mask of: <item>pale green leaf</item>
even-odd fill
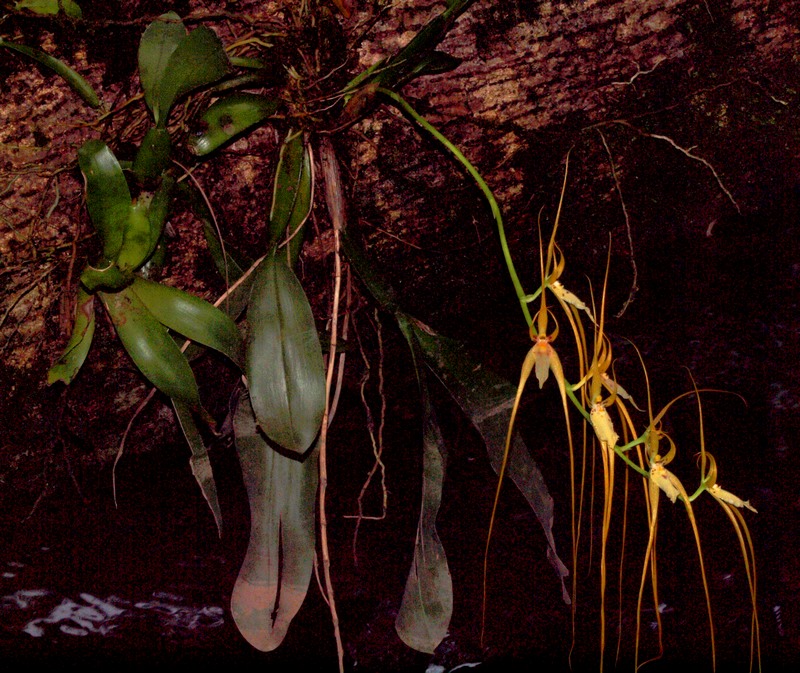
[[[192,340],[216,350],[224,354],[240,367],[244,365],[244,351],[242,339],[235,323],[222,311],[205,300],[178,289],[137,277],[132,286],[132,290],[157,320],[167,327]]]
[[[314,449],[304,456],[290,457],[276,451],[266,441],[255,418],[249,397],[246,392],[240,397],[234,418],[235,441],[250,505],[251,524],[249,545],[232,593],[231,612],[238,629],[252,646],[262,651],[271,651],[281,644],[293,619],[306,596],[313,568],[315,549],[315,519],[314,512],[318,479],[318,449]]]
[[[293,236],[290,245],[290,253],[292,260],[296,259],[303,237],[299,230],[308,218],[311,210],[313,198],[313,177],[310,153],[305,143],[301,132],[290,131],[280,151],[280,157],[275,177],[269,227],[269,245],[279,244],[289,236]]]
[[[230,65],[219,37],[209,28],[201,26],[184,37],[171,54],[158,85],[158,94],[154,103],[153,112],[158,126],[165,126],[172,106],[180,97],[197,88],[213,83],[226,75],[230,70]]]
[[[106,307],[122,343],[131,358],[142,373],[151,383],[168,396],[183,403],[196,410],[200,408],[199,394],[195,378],[188,361],[168,332],[167,328],[158,321],[133,291],[130,286],[117,293],[100,293],[101,299]]]
[[[395,623],[396,631],[405,644],[416,650],[432,654],[445,637],[452,617],[453,603],[452,579],[443,546],[436,530],[436,521],[441,503],[446,461],[446,449],[436,416],[431,403],[424,371],[420,371],[422,357],[419,345],[405,315],[397,314],[398,323],[410,346],[419,384],[423,407],[423,469],[422,502],[416,537],[412,566],[407,579],[402,602]]]
[[[103,255],[108,260],[115,260],[121,250],[126,229],[128,225],[132,206],[129,188],[119,163],[114,155],[104,142],[97,140],[89,140],[82,145],[78,152],[79,165],[85,180],[87,206],[92,223],[100,235],[103,243]]]
[[[247,313],[249,328],[246,356],[246,373],[253,406],[260,426],[270,440],[293,452],[303,453],[311,446],[319,431],[325,404],[325,376],[321,348],[312,311],[302,286],[287,263],[285,254],[273,252],[257,269]]]
[[[82,18],[82,13],[80,8],[77,3],[72,0],[18,0],[15,4],[14,9],[18,11],[26,9],[38,14],[45,15],[56,15],[63,8],[64,14],[72,18]]]
[[[427,364],[462,410],[470,419],[484,440],[492,467],[496,472],[500,470],[511,411],[516,394],[515,386],[485,368],[471,357],[461,343],[437,334],[410,318],[411,325],[424,353]],[[541,525],[548,543],[548,558],[561,582],[564,602],[571,603],[564,581],[569,571],[558,556],[552,530],[554,514],[553,500],[538,466],[519,434],[514,432],[506,472],[530,505]]]
[[[150,24],[144,32],[141,39],[138,54],[139,74],[147,105],[153,113],[157,124],[160,119],[160,112],[157,108],[164,75],[171,56],[186,35],[186,30],[179,16],[174,12],[168,12]]]
[[[235,93],[216,101],[200,116],[204,126],[203,132],[190,140],[190,147],[198,156],[206,155],[233,139],[256,126],[273,115],[278,108],[279,100],[254,93]]]

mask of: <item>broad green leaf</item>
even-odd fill
[[[125,230],[128,224],[132,206],[129,188],[119,163],[106,144],[99,140],[89,140],[82,145],[78,152],[79,165],[85,179],[87,206],[92,223],[100,235],[103,243],[103,256],[109,260],[115,260],[122,247]]]
[[[158,107],[158,103],[163,80],[170,58],[180,42],[186,37],[186,30],[179,16],[174,12],[168,12],[149,25],[142,35],[138,52],[139,74],[147,106],[153,112],[157,125],[160,120],[160,111]]]
[[[87,265],[82,272],[80,278],[81,285],[90,293],[94,293],[99,290],[110,291],[119,291],[132,283],[134,277],[133,273],[129,270],[122,271],[115,263],[111,262],[105,268],[97,268]]]
[[[155,232],[151,232],[151,225],[148,217],[149,199],[140,195],[139,199],[129,210],[128,221],[124,231],[123,243],[115,261],[122,271],[134,271],[142,265],[157,244],[158,236]]]
[[[152,127],[147,132],[140,146],[135,158],[132,169],[139,182],[145,182],[157,179],[168,166],[171,149],[171,142],[169,134],[165,128],[157,127]]]
[[[243,369],[244,363],[244,349],[242,339],[235,323],[222,311],[205,300],[178,289],[137,277],[134,281],[131,289],[157,320],[165,326],[192,340],[221,352]]]
[[[303,239],[302,231],[298,231],[304,224],[310,213],[313,202],[313,175],[309,148],[305,145],[302,132],[290,131],[281,149],[279,161],[275,177],[269,227],[269,245],[277,245],[291,235],[290,254],[293,265],[296,261]]]
[[[165,175],[155,193],[145,192],[140,193],[135,204],[131,208],[128,222],[124,232],[122,246],[115,263],[124,271],[139,269],[152,255],[161,237],[164,224],[168,213],[171,191],[174,184],[174,178]]]
[[[82,18],[82,13],[80,7],[72,0],[19,0],[15,4],[14,9],[18,11],[26,9],[38,14],[45,15],[56,15],[63,8],[65,15],[74,18]]]
[[[405,644],[416,650],[432,654],[446,636],[453,610],[453,595],[452,580],[443,546],[436,530],[436,521],[441,503],[443,483],[446,466],[446,448],[430,398],[424,371],[420,371],[422,357],[417,339],[405,316],[399,312],[398,323],[410,347],[420,389],[423,406],[423,470],[422,503],[417,530],[412,566],[407,579],[403,598],[395,623],[396,631]]]
[[[249,326],[245,369],[252,402],[259,424],[270,440],[288,450],[302,454],[309,448],[319,432],[325,404],[325,376],[321,348],[311,307],[300,283],[287,263],[285,254],[273,252],[260,266],[256,273],[247,312]]]
[[[70,87],[90,105],[95,108],[100,107],[101,102],[97,94],[85,79],[74,70],[61,61],[38,49],[8,41],[0,37],[0,47],[5,47],[29,57],[52,70],[66,81]]]
[[[190,468],[212,512],[220,538],[222,535],[222,518],[216,486],[210,461],[205,444],[195,422],[190,408],[185,404],[173,399],[173,404],[179,424],[192,452],[190,460]]]
[[[153,110],[157,125],[164,127],[172,107],[179,98],[192,90],[212,83],[229,73],[230,65],[220,39],[211,29],[201,26],[182,39],[170,56],[166,67],[162,73]]]
[[[500,471],[511,411],[516,394],[515,386],[485,368],[472,358],[461,343],[437,334],[417,321],[409,319],[414,333],[423,351],[427,364],[478,431],[485,443],[492,467],[496,472]],[[528,502],[543,529],[548,545],[547,557],[561,581],[563,600],[569,604],[570,600],[564,581],[569,571],[558,556],[552,530],[554,514],[553,502],[538,466],[519,434],[514,432],[507,468],[508,475]]]
[[[158,321],[129,286],[117,293],[100,293],[101,299],[106,307],[122,343],[128,353],[143,375],[157,388],[170,397],[196,410],[200,408],[199,395],[195,378],[188,361],[168,332],[167,328]]]
[[[77,293],[76,310],[71,337],[63,353],[57,362],[48,371],[47,384],[51,385],[57,381],[62,381],[66,384],[70,384],[80,369],[84,362],[92,343],[95,326],[94,296],[88,294],[83,288],[79,287]]]
[[[318,479],[318,451],[316,447],[305,456],[290,457],[276,451],[266,441],[255,418],[248,394],[244,392],[239,400],[233,421],[236,446],[250,505],[251,527],[249,545],[232,593],[231,612],[238,629],[250,644],[261,651],[272,651],[283,641],[291,621],[300,608],[307,593],[313,568],[315,549],[315,519],[314,512]]]
[[[190,147],[196,154],[201,156],[210,153],[229,141],[274,115],[279,105],[279,100],[254,93],[236,93],[214,102],[201,116],[205,131],[190,140]]]

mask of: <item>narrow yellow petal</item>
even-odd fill
[[[533,347],[532,352],[535,364],[535,371],[537,380],[541,389],[549,376],[551,364],[551,356],[555,353],[552,347],[545,339],[539,339]]]

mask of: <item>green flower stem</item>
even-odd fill
[[[509,274],[517,294],[524,315],[529,326],[532,322],[532,318],[528,309],[528,303],[541,293],[541,289],[533,295],[526,294],[520,282],[513,263],[505,234],[500,208],[490,189],[475,167],[469,161],[460,150],[420,115],[398,94],[388,89],[380,88],[376,90],[393,101],[400,109],[411,117],[416,123],[427,131],[459,161],[474,179],[488,201],[497,226],[503,253]],[[632,469],[649,480],[649,473],[633,462],[625,453],[631,446],[621,447],[614,446],[614,452]],[[574,405],[588,421],[591,417],[575,395],[570,385],[565,386],[567,393]]]
[[[614,449],[615,452],[629,467],[637,472],[645,478],[650,479],[650,475],[648,471],[645,470],[635,463],[630,459],[622,448],[618,446],[615,446]]]
[[[377,91],[392,100],[400,109],[406,113],[419,125],[427,131],[449,151],[455,159],[459,161],[474,179],[488,201],[497,226],[503,253],[510,277],[518,297],[523,312],[528,325],[533,321],[528,309],[527,302],[528,295],[524,292],[513,263],[506,238],[500,209],[490,189],[475,167],[468,160],[461,151],[420,115],[398,94],[388,89],[380,88]]]
[[[707,490],[706,480],[702,480],[699,486],[695,492],[689,497],[689,501],[692,502],[697,498],[705,491]]]

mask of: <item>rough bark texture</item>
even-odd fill
[[[645,355],[659,406],[689,386],[683,366],[690,367],[700,386],[730,389],[748,398],[748,411],[731,400],[715,401],[719,431],[710,450],[728,455],[724,486],[752,495],[768,511],[761,529],[779,528],[761,552],[781,557],[783,590],[800,595],[795,535],[798,516],[795,481],[800,381],[796,370],[800,169],[800,3],[796,0],[609,0],[554,2],[476,0],[439,48],[463,60],[454,72],[420,79],[402,92],[413,106],[455,143],[484,175],[502,207],[513,256],[527,292],[536,289],[539,272],[537,218],[546,235],[553,223],[568,151],[569,171],[559,239],[567,260],[566,283],[588,296],[587,276],[598,300],[610,242],[611,268],[607,304],[611,333],[631,338]],[[138,102],[102,121],[57,78],[9,52],[0,52],[0,494],[8,526],[66,483],[86,490],[116,453],[120,436],[147,388],[102,319],[85,369],[69,388],[45,386],[46,372],[68,338],[75,284],[81,268],[96,253],[75,161],[77,147],[89,137],[113,137],[120,152],[129,151],[145,131],[145,108]],[[396,110],[385,106],[334,136],[349,190],[350,228],[400,292],[404,308],[442,332],[466,340],[482,359],[513,380],[530,341],[502,261],[494,223],[480,193],[465,172]],[[0,26],[0,34],[39,46],[67,61],[95,85],[109,110],[139,92],[134,63],[139,36],[149,20],[168,9],[201,16],[229,43],[249,32],[249,22],[230,17],[248,14],[263,32],[287,19],[286,2],[127,2],[120,17],[102,3],[83,2],[88,26],[20,18]],[[230,238],[255,257],[262,253],[279,132],[265,126],[195,171]],[[321,3],[319,29],[295,28],[294,38],[317,35],[319,59],[335,85],[406,43],[444,3],[418,0],[381,3],[359,0],[352,18],[344,20]],[[199,222],[180,209],[172,219],[175,249],[160,279],[213,299],[222,289],[206,251]],[[303,278],[321,326],[329,313],[332,240],[320,205],[302,257]],[[139,419],[127,446],[134,453],[180,443],[169,408],[157,401]],[[223,417],[228,401],[216,393],[233,386],[237,373],[209,361],[199,364],[198,376],[213,414]],[[414,418],[413,378],[407,374],[390,400],[400,419]],[[627,381],[642,381],[634,352],[621,345],[618,369]],[[363,369],[352,357],[343,399],[356,400]],[[389,338],[388,361],[410,366],[401,340]],[[642,382],[629,386],[640,401],[647,396]],[[357,409],[344,427],[364,424]],[[558,442],[541,436],[542,450],[554,449]],[[564,468],[561,454],[543,464]]]

